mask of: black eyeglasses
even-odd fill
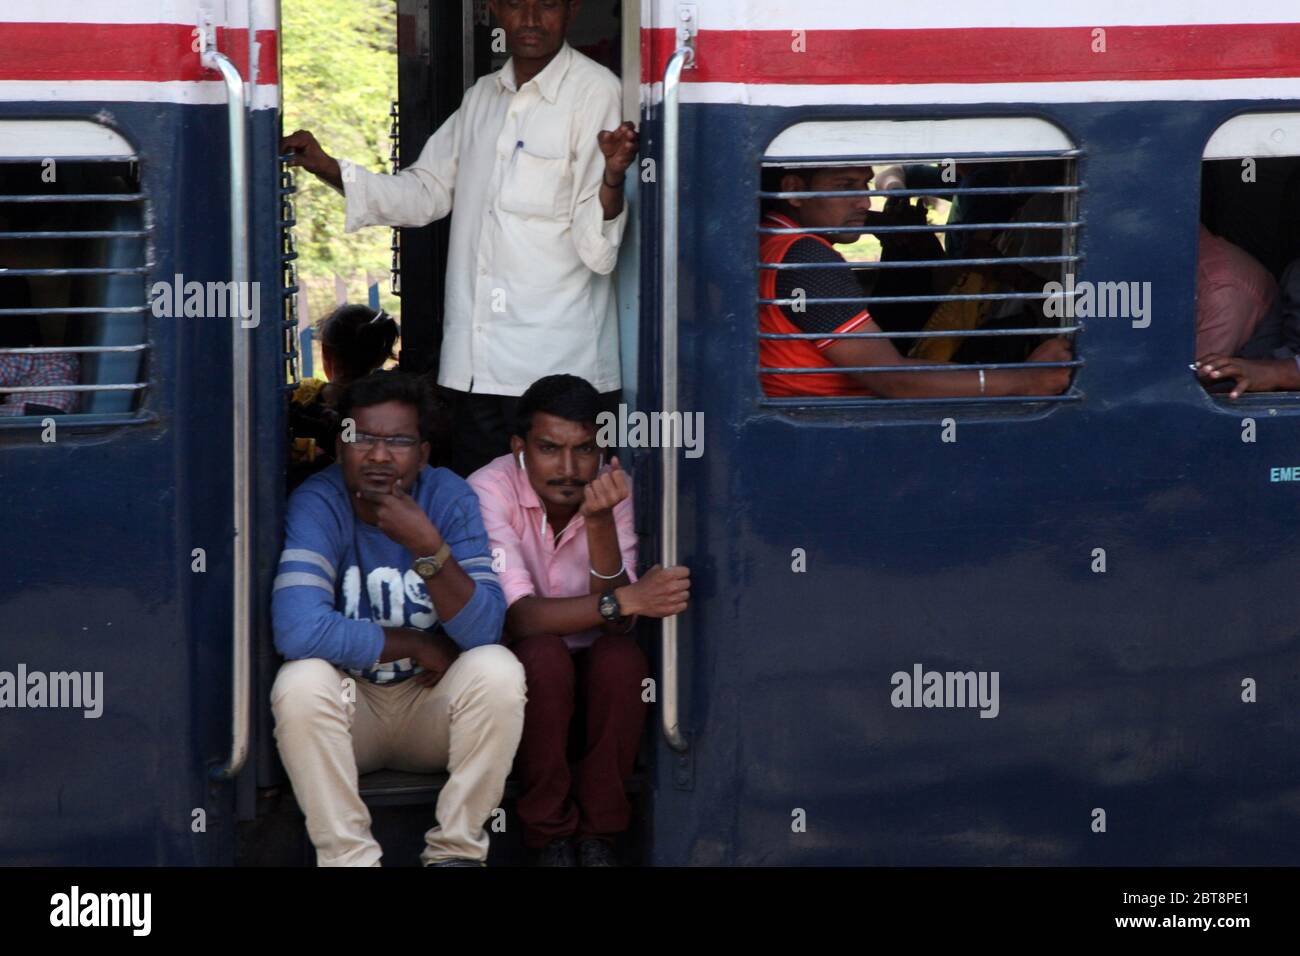
[[[406,450],[413,448],[420,443],[418,439],[409,435],[387,436],[380,436],[356,431],[351,441],[347,443],[361,449],[369,449],[380,443],[385,444],[388,448]]]

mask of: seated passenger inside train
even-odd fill
[[[1249,175],[1242,169],[1247,163],[1238,159],[1206,160],[1202,166],[1196,309],[1195,372],[1205,387],[1234,400],[1247,392],[1300,391],[1300,257],[1300,157],[1278,156],[1249,161]]]
[[[1066,164],[1053,160],[958,162],[947,168],[939,164],[910,164],[892,168],[877,176],[877,188],[935,188],[935,195],[922,197],[922,203],[948,204],[945,226],[990,225],[987,229],[943,231],[942,246],[934,234],[920,234],[939,250],[937,259],[1015,259],[1029,257],[1060,257],[1064,249],[1066,210],[1062,192],[953,193],[951,188],[1012,188],[1033,189],[1067,183]],[[1063,279],[1060,261],[958,266],[934,270],[933,290],[897,291],[885,278],[877,282],[872,296],[930,294],[972,297],[914,304],[907,330],[924,332],[990,330],[1059,326],[1059,318],[1045,314],[1043,298],[982,299],[973,297],[1001,293],[1042,293],[1047,283]],[[898,350],[912,358],[949,361],[965,364],[1024,362],[1042,340],[1035,335],[893,338]],[[905,304],[883,303],[873,307],[873,318],[887,331],[900,329],[894,311]],[[1038,228],[1040,223],[1061,223],[1060,228]],[[889,242],[882,241],[882,263],[890,260],[883,253]],[[910,268],[899,271],[905,275],[922,271]]]
[[[1300,257],[1291,261],[1284,269],[1278,291],[1267,311],[1254,327],[1251,337],[1237,349],[1207,352],[1200,355],[1196,363],[1197,373],[1205,383],[1232,382],[1228,397],[1233,400],[1248,392],[1283,391],[1300,391]]]
[[[289,486],[290,491],[308,477],[333,463],[339,418],[335,409],[342,388],[380,368],[395,357],[394,348],[400,334],[399,324],[384,311],[357,304],[347,304],[339,307],[322,321],[319,330],[324,381],[314,378],[304,380],[293,393],[290,408],[290,425],[292,438]]]
[[[476,493],[507,605],[506,639],[525,669],[528,697],[517,766],[523,787],[517,805],[526,845],[536,851],[539,866],[617,866],[615,843],[634,819],[623,784],[632,774],[646,712],[643,688],[650,669],[632,633],[637,617],[665,618],[685,611],[689,598],[688,568],[654,566],[637,579],[637,545],[630,480],[614,456],[607,461],[597,440],[602,401],[594,385],[577,376],[561,374],[539,378],[520,399],[511,451],[477,470],[467,481]],[[574,769],[568,754],[571,731],[586,727]]]
[[[760,330],[765,333],[800,334],[882,331],[867,309],[856,303],[829,303],[805,300],[861,298],[864,293],[835,244],[853,243],[879,219],[871,210],[871,197],[864,196],[770,199],[764,209],[764,226],[787,229],[843,227],[844,232],[793,232],[762,236],[760,261],[793,268],[760,268],[759,298],[791,300],[784,304],[760,305]],[[760,339],[760,365],[765,368],[826,369],[825,373],[787,372],[763,373],[764,392],[772,396],[874,396],[896,398],[1031,395],[1055,395],[1069,386],[1070,369],[1063,367],[950,371],[837,372],[838,367],[946,365],[949,361],[902,355],[889,339]],[[875,173],[870,166],[776,167],[765,171],[770,191],[793,192],[866,190]],[[1068,340],[1057,336],[1040,343],[1027,357],[1030,362],[1070,361],[1072,353]]]
[[[420,773],[449,770],[420,859],[427,866],[481,865],[488,853],[486,822],[499,803],[522,730],[525,699],[524,668],[500,642],[506,609],[475,495],[463,478],[428,465],[436,404],[424,380],[394,371],[379,371],[350,384],[339,397],[339,415],[356,423],[351,440],[336,442],[337,464],[308,479],[288,499],[283,550],[273,589],[271,609],[275,647],[285,657],[271,691],[277,745],[321,866],[377,866],[382,852],[359,792],[358,775],[386,767]]]
[[[77,391],[5,391],[10,388],[41,389],[78,384],[80,369],[76,353],[54,352],[35,353],[21,350],[48,347],[36,315],[0,315],[0,416],[48,415],[65,414],[76,410]],[[7,270],[53,268],[67,266],[66,253],[56,243],[0,239],[0,310],[30,310],[51,304],[50,287],[59,285],[59,279],[3,275]],[[18,232],[49,225],[30,215],[30,210],[19,207],[17,211],[0,211],[0,232]],[[5,191],[0,181],[0,193]]]

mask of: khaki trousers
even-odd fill
[[[382,768],[424,773],[446,769],[451,777],[437,799],[436,825],[425,834],[426,846],[419,857],[425,865],[454,857],[485,860],[489,846],[484,824],[499,803],[522,732],[525,701],[524,668],[506,647],[488,644],[462,652],[436,686],[427,689],[412,679],[388,686],[352,678],[322,658],[288,661],[279,669],[271,694],[277,744],[321,866],[378,866],[383,851],[370,833],[371,815],[359,795],[358,775]]]

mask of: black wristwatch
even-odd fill
[[[621,608],[613,588],[602,593],[598,603],[599,612],[606,622],[616,625],[623,623],[626,619],[621,612]]]

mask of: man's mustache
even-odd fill
[[[566,487],[584,487],[589,482],[578,479],[567,480],[569,479],[556,479],[547,481],[547,486]]]

